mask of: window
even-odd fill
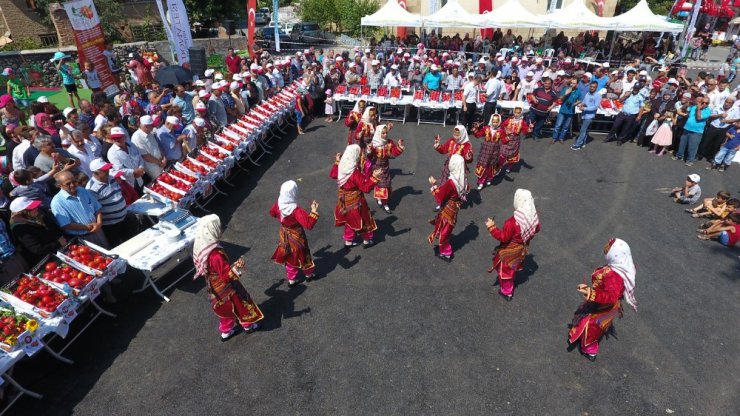
[[[43,34],[39,35],[40,40],[41,44],[45,47],[56,47],[59,45],[58,36],[56,33],[52,33],[48,34]]]

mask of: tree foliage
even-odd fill
[[[670,11],[674,3],[674,0],[646,0],[649,6],[653,13],[660,15],[667,15]],[[640,0],[622,0],[620,4],[624,13],[634,7]]]
[[[300,13],[303,21],[316,23],[327,29],[356,34],[360,33],[360,21],[362,17],[369,15],[377,11],[379,7],[377,0],[304,0],[301,4],[301,9]]]
[[[203,24],[207,24],[219,21],[225,18],[233,19],[237,17],[246,15],[246,0],[218,0],[214,1],[194,0],[183,0],[185,4],[191,24],[195,22],[199,22]]]

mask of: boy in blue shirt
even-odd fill
[[[80,99],[77,91],[76,82],[76,78],[73,73],[72,67],[68,63],[70,57],[62,52],[56,52],[53,57],[52,61],[56,61],[56,68],[59,74],[62,79],[62,83],[68,94],[69,102],[71,107],[75,108],[73,97],[76,97],[79,106]]]
[[[707,167],[707,170],[716,169],[723,173],[731,164],[736,154],[740,149],[740,121],[737,121],[730,127],[726,133],[726,140],[716,155],[711,166]]]

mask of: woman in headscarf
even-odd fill
[[[47,211],[41,209],[42,201],[21,196],[14,199],[10,206],[11,211],[10,226],[10,231],[17,246],[22,248],[21,253],[29,265],[37,265],[47,254],[54,253],[66,244],[66,240],[53,217],[49,215]]]
[[[490,186],[493,179],[500,171],[499,159],[502,139],[506,136],[501,126],[501,116],[497,113],[491,116],[488,126],[478,126],[475,131],[475,137],[479,138],[483,138],[475,170],[475,174],[478,178],[477,183],[477,189],[480,190],[485,186]]]
[[[443,208],[438,213],[434,220],[429,222],[435,226],[433,231],[428,237],[429,244],[434,244],[435,239],[439,238],[439,246],[435,248],[435,255],[441,259],[449,263],[453,257],[453,251],[450,241],[451,234],[456,224],[458,212],[462,203],[465,199],[469,189],[466,177],[464,158],[458,154],[453,154],[449,160],[449,175],[448,179],[444,179],[441,186],[438,185],[438,181],[432,176],[429,177],[429,183],[431,186],[431,191],[438,205]]]
[[[506,173],[509,173],[511,167],[520,161],[520,146],[522,138],[527,135],[530,130],[530,124],[523,116],[523,112],[522,107],[515,107],[512,117],[504,121],[502,125],[505,135],[502,143],[501,152],[501,156],[504,160],[502,168],[504,168]]]
[[[360,100],[356,102],[356,103],[352,111],[348,115],[345,120],[345,124],[348,128],[349,132],[348,133],[347,145],[355,143],[355,134],[358,125],[365,111],[366,104],[365,100]]]
[[[239,280],[239,270],[244,267],[244,260],[240,258],[231,266],[227,255],[219,243],[222,233],[220,220],[217,215],[211,214],[200,219],[193,247],[193,258],[196,271],[194,278],[201,276],[205,277],[212,309],[219,318],[219,329],[221,333],[221,340],[226,341],[243,329],[251,333],[260,327],[257,322],[263,319],[263,314]]]
[[[624,299],[636,312],[636,300],[634,295],[636,271],[628,244],[624,240],[612,238],[608,241],[603,250],[607,264],[596,269],[591,276],[592,287],[582,283],[577,286],[577,291],[582,294],[585,300],[576,311],[570,327],[568,340],[571,345],[580,340],[580,349],[582,354],[591,361],[595,361],[599,348],[599,343],[602,336],[609,333],[613,321],[618,315],[621,319],[623,312],[620,300]]]
[[[402,154],[405,148],[403,139],[399,139],[397,144],[392,140],[387,138],[389,128],[385,125],[381,125],[376,128],[374,136],[368,150],[369,158],[372,168],[380,170],[379,181],[375,186],[374,195],[379,206],[382,206],[386,213],[391,213],[388,203],[392,190],[391,179],[389,171],[389,160]]]
[[[490,274],[493,270],[497,271],[500,289],[498,293],[508,301],[513,298],[515,273],[523,269],[523,264],[529,248],[529,244],[536,233],[540,232],[541,226],[531,192],[524,189],[516,189],[514,197],[514,214],[505,221],[503,228],[499,229],[492,218],[488,218],[485,224],[492,237],[500,242],[499,246],[495,249],[492,267],[487,270]]]
[[[441,172],[440,181],[445,182],[449,176],[449,163],[451,156],[456,154],[461,156],[464,160],[465,164],[472,162],[473,158],[473,150],[472,145],[469,141],[467,130],[464,125],[457,125],[453,130],[453,137],[448,139],[444,144],[440,144],[440,135],[435,136],[433,146],[438,153],[448,155],[444,163]],[[436,206],[435,211],[439,210],[440,206]],[[467,164],[464,169],[467,171]]]
[[[344,226],[344,234],[345,248],[350,249],[358,244],[354,241],[357,233],[363,240],[363,246],[367,248],[373,245],[373,233],[377,227],[363,194],[371,191],[379,180],[381,169],[375,169],[370,176],[370,169],[364,169],[360,162],[361,149],[359,145],[353,144],[347,146],[343,154],[336,153],[335,163],[330,172],[330,178],[337,180],[338,190],[338,197],[335,209],[335,227]]]
[[[318,211],[318,203],[314,200],[311,204],[311,210],[310,214],[298,205],[298,188],[295,181],[289,180],[282,184],[278,201],[270,208],[270,215],[279,220],[281,226],[278,245],[272,257],[276,263],[285,265],[287,279],[290,287],[293,287],[299,283],[298,276],[299,270],[303,270],[306,280],[314,278],[314,265],[304,229],[312,230],[319,217]]]
[[[375,129],[378,124],[377,107],[367,106],[357,126],[354,138],[354,142],[349,144],[357,144],[364,150],[371,141],[375,133]],[[392,129],[392,123],[387,126]]]

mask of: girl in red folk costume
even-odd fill
[[[355,141],[350,144],[357,144],[364,150],[371,141],[374,136],[376,127],[378,123],[377,110],[375,107],[370,106],[366,107],[362,117],[357,126],[354,138]],[[392,124],[387,127],[392,128]]]
[[[312,230],[319,217],[318,211],[318,205],[317,201],[312,201],[310,214],[297,204],[298,188],[295,181],[289,180],[282,184],[278,201],[270,208],[270,215],[279,220],[281,225],[278,245],[272,257],[276,263],[285,265],[287,279],[290,287],[293,287],[299,283],[298,276],[299,271],[303,270],[306,280],[314,278],[314,266],[304,229]]]
[[[453,137],[447,140],[444,144],[440,144],[440,135],[435,136],[434,143],[434,148],[438,153],[448,155],[443,165],[441,173],[440,181],[444,182],[448,179],[450,170],[448,166],[452,155],[458,154],[464,159],[465,164],[472,162],[473,158],[473,152],[472,145],[469,141],[467,130],[465,126],[457,125],[453,131]],[[435,207],[435,211],[439,210],[440,206]],[[467,166],[465,166],[465,171],[467,171]]]
[[[251,333],[260,327],[257,322],[263,319],[263,314],[239,280],[239,275],[238,271],[244,267],[244,259],[239,259],[231,267],[225,251],[219,246],[219,240],[222,234],[220,219],[217,215],[211,214],[200,219],[193,249],[194,264],[196,269],[195,277],[205,276],[211,307],[219,318],[219,329],[221,333],[221,340],[226,341],[243,329]]]
[[[620,299],[623,299],[636,311],[636,300],[634,295],[636,271],[628,244],[620,239],[611,239],[604,247],[604,253],[607,264],[596,269],[591,275],[592,287],[582,283],[577,286],[577,291],[584,296],[585,302],[579,306],[574,315],[570,328],[568,340],[571,346],[580,340],[580,349],[582,354],[591,361],[595,361],[599,348],[600,338],[611,329],[613,320],[618,316],[621,318],[623,311]]]
[[[349,132],[348,133],[347,145],[355,143],[354,137],[359,123],[365,110],[366,103],[365,100],[359,100],[355,105],[352,111],[348,115],[345,120],[345,124],[348,128]]]
[[[499,161],[501,145],[501,141],[505,141],[505,134],[501,126],[501,118],[499,114],[493,114],[490,119],[489,126],[478,126],[475,132],[475,136],[484,139],[479,152],[475,174],[478,178],[477,183],[477,189],[480,190],[485,186],[490,186],[493,179],[498,173],[500,169]]]
[[[458,154],[453,154],[449,160],[449,179],[446,179],[439,187],[437,180],[433,177],[429,176],[429,182],[431,186],[431,191],[436,201],[442,208],[439,212],[434,220],[429,222],[434,225],[434,230],[428,237],[429,244],[433,244],[436,239],[439,238],[439,248],[435,247],[435,255],[446,262],[450,263],[453,257],[453,251],[450,242],[451,233],[456,223],[459,210],[462,203],[465,199],[469,189],[466,177],[464,158]]]
[[[369,169],[363,174],[361,170],[360,161],[361,150],[359,145],[354,144],[348,146],[343,154],[337,154],[335,163],[330,173],[330,177],[337,180],[338,190],[338,198],[335,210],[335,223],[337,227],[344,226],[344,234],[345,248],[350,249],[358,244],[354,241],[358,232],[363,240],[363,246],[367,248],[373,245],[373,233],[377,228],[363,194],[370,192],[378,181],[381,170],[377,169],[369,176]]]
[[[397,144],[392,140],[387,138],[389,128],[385,125],[381,125],[376,128],[374,136],[368,149],[369,157],[373,169],[379,169],[380,173],[378,177],[379,181],[375,186],[374,195],[379,206],[382,206],[385,212],[390,214],[391,211],[388,205],[388,200],[392,191],[391,182],[391,177],[389,171],[389,160],[402,154],[404,150],[404,139],[399,139]]]
[[[513,298],[514,286],[514,280],[516,272],[522,270],[525,257],[528,253],[529,244],[536,233],[540,231],[541,227],[531,192],[524,189],[517,189],[514,196],[514,215],[505,221],[502,229],[497,228],[494,220],[489,217],[486,221],[486,226],[492,237],[501,242],[494,252],[493,265],[487,272],[497,271],[500,289],[498,293],[508,301]]]
[[[501,149],[501,156],[504,160],[503,167],[506,173],[510,173],[510,168],[520,161],[520,146],[522,138],[527,135],[530,130],[530,124],[524,119],[521,107],[516,107],[512,116],[504,121],[502,125],[505,135]]]

